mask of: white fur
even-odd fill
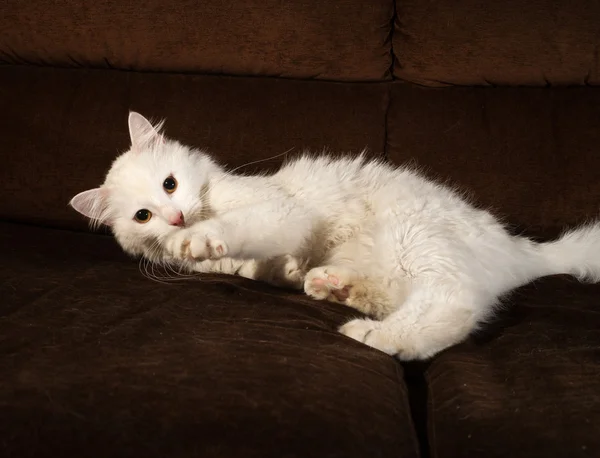
[[[313,157],[306,155],[283,166],[277,173],[269,176],[239,176],[224,170],[205,154],[166,138],[138,113],[131,113],[129,123],[133,147],[114,162],[102,187],[79,194],[72,199],[72,206],[95,221],[111,225],[119,243],[129,254],[142,255],[155,262],[173,264],[190,271],[237,274],[281,285],[302,288],[314,298],[344,303],[378,319],[354,319],[340,328],[345,335],[405,360],[427,358],[461,341],[489,317],[502,294],[542,276],[563,273],[594,281],[600,280],[600,224],[594,223],[567,233],[557,241],[541,245],[521,237],[511,236],[490,213],[475,208],[453,190],[430,181],[406,168],[396,168],[361,156],[354,158]],[[144,207],[155,215],[144,225],[133,220],[134,213]],[[172,174],[180,184],[172,195],[162,189],[162,181]],[[187,227],[170,226],[168,218],[182,210]]]

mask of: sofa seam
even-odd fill
[[[389,161],[389,152],[388,147],[389,133],[388,131],[389,113],[391,105],[392,90],[391,90],[394,79],[395,53],[394,50],[395,23],[397,11],[396,6],[396,0],[392,0],[392,13],[390,19],[389,41],[390,45],[390,66],[388,70],[391,80],[387,83],[386,98],[386,103],[384,115],[384,141],[383,146],[384,150],[383,153],[385,161]]]

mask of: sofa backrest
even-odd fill
[[[207,74],[254,75],[345,81],[379,81],[391,78],[391,29],[394,11],[393,0],[292,1],[270,0],[249,0],[242,2],[181,0],[97,1],[64,0],[44,1],[3,0],[0,5],[0,63],[105,68],[146,71],[190,72]]]
[[[504,0],[500,1],[480,0],[397,0],[393,45],[395,58],[394,77],[429,86],[462,85],[524,85],[528,86],[567,85],[600,85],[600,2],[596,0]]]
[[[292,150],[358,151],[367,146],[374,154],[385,153],[394,163],[413,162],[472,193],[481,205],[493,208],[519,226],[560,228],[595,216],[600,188],[600,173],[592,160],[598,153],[599,88],[540,88],[548,86],[599,86],[600,2],[596,0],[510,0],[493,2],[486,0],[251,0],[235,4],[216,0],[159,0],[83,2],[76,0],[5,0],[0,3],[0,104],[5,118],[1,126],[4,165],[0,170],[0,218],[72,228],[86,228],[85,222],[66,205],[74,193],[99,184],[115,155],[127,147],[126,114],[131,108],[155,119],[167,117],[167,134],[197,147],[206,147],[228,165],[235,166]],[[418,86],[525,86],[539,86],[538,90],[450,87],[431,89]],[[259,164],[256,168],[272,168],[283,158]]]

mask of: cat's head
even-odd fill
[[[69,203],[73,208],[90,219],[93,226],[104,224],[110,226],[117,240],[126,252],[135,255],[152,253],[152,247],[156,247],[165,237],[199,219],[208,211],[203,197],[207,189],[209,177],[221,169],[207,155],[165,137],[160,130],[161,124],[154,126],[140,114],[131,111],[128,119],[131,147],[114,161],[101,187],[78,193]]]

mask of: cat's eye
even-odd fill
[[[145,209],[141,209],[136,212],[136,213],[134,217],[135,220],[140,223],[146,223],[151,219],[152,215],[152,214],[149,210]]]
[[[177,180],[172,176],[170,176],[165,179],[163,183],[163,187],[166,192],[170,194],[174,192],[177,188],[178,182],[177,184]]]

